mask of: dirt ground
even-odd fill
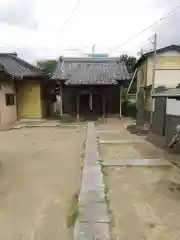
[[[60,239],[67,240],[72,239],[72,231],[67,228],[67,218],[69,214],[69,210],[73,196],[79,190],[81,183],[81,169],[83,148],[84,148],[85,133],[84,129],[52,128],[23,128],[18,130],[0,132],[0,159],[1,163],[0,172],[0,239],[5,240],[52,240]]]
[[[107,190],[108,207],[111,221],[111,229],[113,240],[164,240],[180,240],[180,169],[172,165],[169,167],[150,167],[146,166],[142,167],[105,167],[104,171],[106,173],[104,177]],[[145,138],[140,136],[130,134],[126,129],[127,125],[132,124],[131,120],[124,119],[120,121],[116,120],[110,120],[105,124],[97,124],[97,132],[100,138],[100,141],[107,140],[111,140],[124,139],[132,142],[128,144],[100,144],[100,151],[101,157],[106,163],[110,163],[112,159],[157,158],[170,160],[176,156],[169,154],[165,154],[163,150],[157,148],[153,145],[145,140]]]

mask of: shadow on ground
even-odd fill
[[[127,129],[131,134],[136,135],[142,136],[146,136],[146,141],[150,143],[157,148],[162,149],[164,152],[164,158],[171,161],[172,162],[179,166],[180,166],[180,155],[179,157],[180,151],[180,145],[179,143],[177,144],[172,148],[171,149],[167,147],[167,142],[164,137],[161,137],[154,134],[148,131],[150,130],[146,129],[145,129],[141,127],[137,127],[137,124],[127,125]]]
[[[127,130],[132,134],[141,135],[146,136],[148,133],[148,129],[137,127],[138,126],[134,124],[132,125],[127,126]]]

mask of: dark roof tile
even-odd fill
[[[58,62],[52,78],[62,80],[66,79],[66,84],[76,85],[81,84],[79,85],[84,85],[88,84],[95,85],[104,84],[106,85],[117,84],[117,81],[124,80],[126,80],[130,78],[126,67],[124,63],[120,62],[119,58],[110,58],[112,57],[104,58],[90,58],[86,57],[88,58],[63,58],[65,59],[60,58]]]
[[[12,76],[17,77],[21,77],[19,78],[25,77],[42,76],[43,74],[41,70],[34,66],[19,58],[14,54],[7,54],[1,53],[0,56],[0,65],[3,66],[5,71]]]

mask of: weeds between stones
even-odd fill
[[[69,214],[67,218],[67,224],[68,228],[74,227],[75,225],[76,219],[78,218],[79,214],[79,194],[76,193],[73,197],[72,202],[70,208]]]

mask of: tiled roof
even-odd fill
[[[60,58],[58,62],[52,78],[62,80],[66,80],[65,84],[78,85],[96,85],[103,84],[107,85],[116,84],[119,82],[117,81],[126,80],[130,78],[127,69],[124,63],[120,62],[119,58],[110,58],[112,57],[104,58],[98,58],[93,57],[93,58],[88,57],[86,58]]]
[[[180,97],[180,88],[176,88],[174,89],[169,89],[163,92],[157,93],[152,95],[152,97],[156,98],[157,97],[171,97],[169,98],[174,97]]]
[[[42,76],[43,74],[41,70],[34,66],[19,58],[16,55],[12,54],[7,54],[1,53],[0,56],[0,66],[3,66],[5,71],[6,72],[12,76],[17,77],[21,77],[19,78],[25,77]]]

